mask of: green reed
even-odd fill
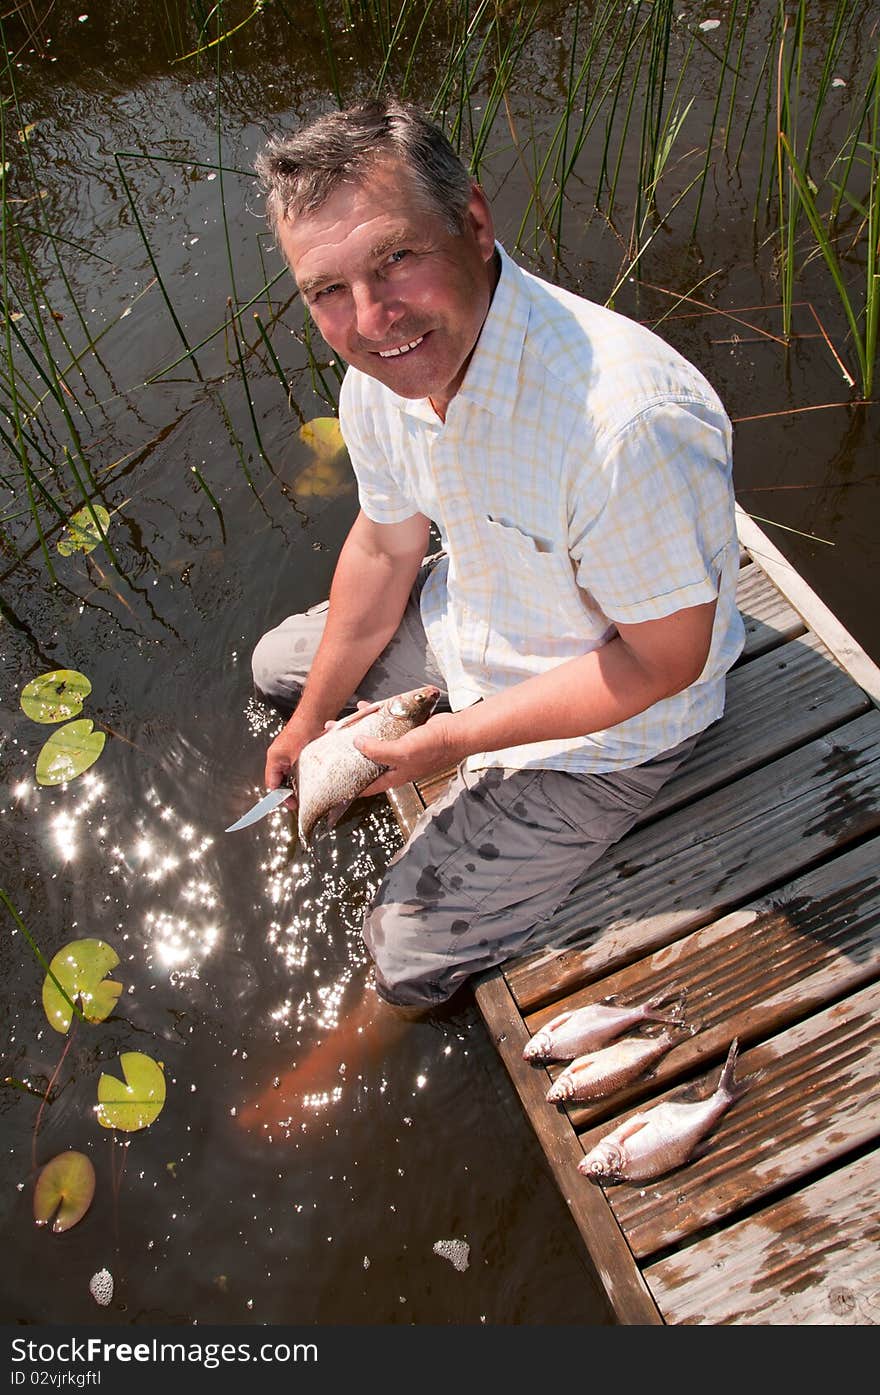
[[[812,94],[812,111],[800,124],[807,129],[803,139],[797,117],[803,99],[803,48],[808,6],[801,0],[795,16],[790,54],[785,51],[787,23],[782,21],[778,65],[777,181],[779,204],[779,250],[785,334],[790,333],[792,300],[800,261],[821,255],[849,327],[851,345],[856,358],[859,387],[864,398],[870,398],[874,380],[880,312],[880,278],[878,274],[878,233],[880,218],[880,55],[875,61],[865,93],[855,105],[855,119],[842,148],[827,170],[816,169],[815,144],[836,66],[853,25],[852,7],[838,0],[822,69]],[[861,297],[856,294],[846,266],[856,252],[865,262]],[[839,225],[843,204],[855,213],[856,224],[845,249]],[[798,233],[805,222],[812,235],[812,245],[803,253]],[[852,193],[853,181],[863,193]]]

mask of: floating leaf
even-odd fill
[[[78,719],[60,728],[45,742],[38,756],[36,766],[36,780],[42,786],[53,786],[72,780],[90,767],[99,757],[106,741],[106,733],[93,730],[92,719]]]
[[[102,539],[102,533],[106,534],[110,519],[109,512],[101,505],[95,504],[90,507],[85,507],[79,510],[70,518],[67,529],[57,543],[57,550],[63,555],[68,556],[79,550],[89,554]],[[99,529],[96,519],[101,523]]]
[[[91,1022],[103,1022],[113,1011],[123,986],[105,977],[119,962],[119,957],[111,946],[99,939],[83,938],[68,943],[55,954],[49,966],[51,975],[46,975],[42,990],[43,1007],[50,1025],[59,1032],[68,1032],[73,1016],[71,1003],[79,999],[84,1017]]]
[[[27,716],[36,722],[49,724],[67,720],[81,711],[85,699],[91,691],[92,685],[86,676],[75,670],[64,669],[48,672],[27,683],[21,693],[20,704]]]
[[[316,454],[324,458],[330,457],[345,448],[338,417],[317,417],[303,425],[297,433],[300,440]]]
[[[303,425],[298,432],[298,437],[309,449],[313,457],[311,463],[304,468],[294,481],[294,489],[298,496],[334,498],[354,489],[354,477],[337,417],[319,417]]]
[[[103,1127],[120,1129],[127,1132],[137,1131],[152,1124],[158,1116],[165,1102],[166,1088],[163,1068],[153,1058],[138,1052],[121,1053],[120,1059],[126,1083],[113,1076],[101,1074],[98,1084],[98,1121]]]
[[[89,1158],[80,1152],[67,1151],[58,1155],[43,1167],[36,1182],[33,1201],[34,1218],[37,1225],[46,1225],[54,1215],[53,1232],[60,1233],[69,1229],[82,1219],[92,1202],[96,1183],[94,1167]]]

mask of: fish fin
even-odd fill
[[[674,1004],[669,1010],[671,1016],[679,1018],[683,1016],[688,990],[686,986],[673,986],[658,991],[647,999],[644,1005],[646,1009],[653,1010],[671,1002]]]
[[[758,1080],[763,1072],[757,1071],[737,1081],[734,1077],[735,1068],[738,1060],[739,1047],[738,1038],[734,1038],[729,1048],[727,1057],[718,1080],[717,1091],[723,1091],[730,1095],[732,1101],[739,1099]]]
[[[627,1139],[636,1134],[650,1122],[644,1113],[634,1115],[624,1124],[619,1129],[615,1130],[615,1138],[618,1143],[622,1143]]]
[[[644,1015],[646,1021],[661,1023],[666,1025],[683,1029],[685,1024],[680,1013],[674,1011],[670,1013],[648,1012]]]
[[[382,702],[373,702],[367,706],[352,713],[338,720],[332,729],[336,730],[341,727],[346,727],[352,725],[370,715],[376,711],[382,706]]]
[[[323,827],[323,832],[329,832],[335,827],[350,807],[354,801],[350,799],[340,802],[329,809],[324,817],[322,821]]]
[[[562,1025],[570,1019],[573,1014],[573,1010],[569,1009],[554,1017],[550,1023],[546,1024],[548,1030],[554,1027]]]
[[[336,826],[354,801],[350,799],[342,801],[332,806],[320,815],[315,821],[307,837],[302,838],[303,845],[307,848],[311,848],[316,838],[323,838]]]

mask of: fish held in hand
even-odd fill
[[[371,704],[344,718],[303,747],[296,762],[295,775],[299,839],[308,847],[319,825],[326,829],[332,828],[351,803],[388,768],[365,756],[354,744],[354,737],[393,741],[425,722],[433,711],[439,698],[439,689],[430,684]]]
[[[536,1032],[523,1048],[523,1059],[530,1062],[571,1061],[577,1057],[601,1047],[639,1023],[652,1020],[674,1026],[681,1021],[683,993],[674,1008],[664,1013],[657,1009],[674,995],[666,992],[654,995],[641,1004],[630,1006],[616,1006],[605,1003],[596,1003],[562,1013]]]
[[[738,1040],[733,1039],[715,1091],[705,1100],[694,1102],[663,1102],[642,1113],[635,1114],[604,1137],[577,1165],[579,1172],[597,1182],[641,1181],[651,1180],[683,1165],[689,1159],[697,1145],[711,1130],[731,1105],[747,1089],[747,1083],[734,1083],[734,1073],[738,1052]]]
[[[576,1058],[555,1080],[546,1095],[547,1102],[572,1102],[593,1100],[605,1097],[644,1074],[670,1050],[681,1038],[682,1026],[667,1028],[657,1036],[635,1036],[626,1038]]]

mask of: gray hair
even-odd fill
[[[344,181],[363,183],[378,161],[390,157],[400,160],[410,172],[416,188],[432,208],[441,214],[451,234],[463,233],[472,189],[471,175],[442,131],[415,106],[392,99],[371,101],[321,116],[294,135],[271,137],[254,163],[266,200],[266,215],[275,237],[281,220],[316,212]]]

